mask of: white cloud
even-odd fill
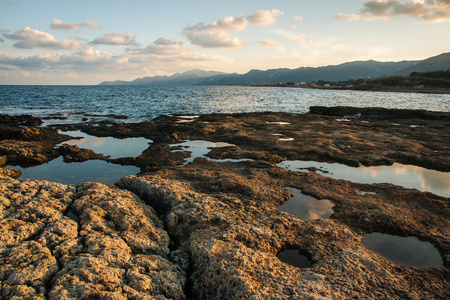
[[[427,21],[438,21],[450,19],[450,0],[412,0],[406,3],[403,3],[398,0],[370,0],[363,5],[358,14],[346,14],[340,13],[334,18],[352,21],[363,19],[367,20],[378,19],[389,19],[398,16],[403,16],[421,19]]]
[[[68,40],[58,40],[52,35],[48,33],[26,27],[18,31],[13,34],[2,34],[5,38],[17,41],[13,46],[17,48],[27,49],[31,49],[37,47],[55,50],[77,50],[82,48],[86,45],[81,44],[81,43]]]
[[[244,30],[248,25],[247,21],[243,15],[236,17],[225,17],[220,19],[216,22],[213,23],[209,25],[209,28],[215,30]]]
[[[183,30],[183,36],[189,40],[192,44],[207,48],[237,48],[245,46],[246,42],[236,37],[231,36],[231,35],[224,31],[212,31],[196,30],[192,28]]]
[[[192,49],[186,47],[182,45],[182,42],[177,42],[164,38],[159,38],[150,45],[148,46],[144,49],[140,49],[141,54],[142,53],[146,53],[164,56],[171,56],[180,55],[184,54],[188,52],[192,52]]]
[[[58,19],[53,19],[50,26],[54,29],[65,30],[78,30],[81,28],[80,24],[77,24],[68,22],[64,22]]]
[[[113,66],[118,63],[120,56],[114,56],[109,53],[100,51],[97,49],[91,47],[73,53],[70,55],[59,53],[55,55],[45,54],[40,54],[33,56],[25,57],[27,56],[18,56],[16,57],[4,55],[0,55],[0,64],[14,66],[22,70],[30,71],[37,70],[41,71],[52,70],[52,72],[56,72],[69,69],[74,70],[80,69],[99,70],[99,67],[104,66]]]
[[[298,21],[303,21],[304,19],[304,17],[302,16],[294,16],[294,19]]]
[[[82,26],[93,29],[99,29],[103,27],[98,23],[91,21],[85,21],[81,23],[81,27]]]
[[[206,61],[221,60],[217,56],[213,56],[199,53],[193,51],[193,49],[185,46],[180,42],[173,41],[162,37],[158,39],[148,46],[144,48],[135,47],[131,47],[126,50],[130,57],[130,62],[142,62],[151,60],[153,61],[157,60],[186,61]]]
[[[260,45],[261,46],[269,47],[274,46],[278,46],[279,44],[275,41],[267,39],[266,39],[262,41],[258,41],[258,42]]]
[[[85,27],[93,29],[96,28],[101,28],[101,25],[95,22],[91,21],[86,21],[79,24],[78,23],[64,22],[58,19],[53,19],[50,26],[54,29],[63,30],[79,30],[82,26]]]
[[[246,42],[236,37],[234,37],[227,33],[226,30],[244,30],[248,25],[247,20],[242,16],[237,17],[228,17],[222,18],[215,22],[206,25],[202,23],[183,29],[182,35],[193,44],[207,48],[234,48],[243,47]]]
[[[297,34],[294,36],[296,37],[291,40],[292,43],[300,43],[308,45],[312,45],[314,37],[313,36],[309,36],[305,34],[301,33],[303,34]]]
[[[55,55],[45,54],[41,54],[33,56],[16,56],[0,54],[0,68],[8,70],[34,72],[41,72],[58,74],[59,73],[63,76],[69,73],[80,74],[110,74],[130,76],[133,73],[135,77],[142,73],[142,70],[150,64],[152,67],[157,66],[163,69],[181,67],[198,67],[198,63],[205,63],[213,61],[223,61],[221,57],[197,53],[187,47],[182,46],[181,43],[171,41],[167,39],[161,38],[154,42],[151,46],[143,49],[138,47],[130,48],[127,52],[117,55],[98,50],[97,48],[87,46],[69,55],[59,53]]]
[[[95,44],[116,45],[136,45],[135,36],[134,34],[125,31],[121,33],[116,32],[104,34],[104,35],[95,39],[90,43]]]
[[[349,21],[356,21],[362,19],[362,16],[358,14],[346,14],[340,13],[336,15],[335,18],[338,19]]]
[[[247,17],[248,21],[259,26],[269,25],[275,23],[276,21],[276,17],[282,16],[285,13],[277,9],[274,9],[270,11],[266,11],[260,10],[252,14]]]

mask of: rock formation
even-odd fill
[[[360,118],[345,118],[334,116],[273,113],[199,116],[188,123],[177,123],[178,116],[167,116],[141,124],[91,124],[71,125],[70,129],[79,129],[99,135],[138,136],[150,138],[155,142],[138,157],[112,160],[95,153],[72,147],[54,146],[66,138],[54,130],[24,126],[27,118],[5,118],[0,145],[0,166],[24,162],[46,161],[62,154],[69,160],[99,159],[140,166],[142,173],[121,178],[115,186],[98,183],[86,183],[77,186],[6,177],[14,172],[3,168],[0,174],[0,294],[2,299],[395,299],[448,299],[450,275],[450,198],[388,184],[364,184],[330,178],[314,172],[288,171],[275,164],[288,159],[325,159],[353,165],[373,165],[403,162],[445,171],[450,171],[449,122],[445,117],[408,118],[406,114],[390,116],[365,115],[363,110],[344,110],[362,112]],[[366,248],[361,242],[364,234],[372,232],[417,237],[434,245],[442,257],[443,268],[416,268],[399,265]],[[279,211],[276,207],[291,197],[291,187],[318,199],[329,199],[334,205],[331,219],[307,220]],[[173,151],[171,144],[188,139],[201,139],[231,143],[235,146],[211,149],[207,156],[211,158],[248,159],[240,162],[217,162],[201,157],[181,167],[189,151]],[[294,250],[310,259],[311,267],[298,268],[280,260],[276,255],[285,250]],[[280,134],[295,140],[279,140]]]
[[[185,274],[179,267],[168,260],[169,248],[169,237],[156,213],[133,194],[115,187],[98,183],[87,183],[80,186],[66,185],[42,181],[20,180],[3,177],[0,180],[0,190],[2,191],[0,212],[1,216],[0,259],[1,299],[179,299],[184,299]],[[78,223],[67,216],[70,211],[78,217]]]

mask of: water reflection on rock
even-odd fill
[[[170,147],[180,147],[184,149],[180,150],[173,150],[176,151],[187,151],[191,152],[191,156],[186,159],[185,165],[195,160],[195,158],[201,157],[206,158],[210,160],[222,162],[228,162],[232,161],[235,162],[247,160],[248,159],[212,159],[207,157],[206,154],[210,152],[211,148],[232,147],[236,145],[224,142],[213,142],[202,140],[189,140],[184,142],[176,144],[171,144]]]
[[[277,207],[281,211],[286,212],[301,218],[308,219],[319,219],[328,218],[332,215],[333,211],[332,207],[334,206],[333,203],[328,200],[318,200],[310,196],[303,194],[299,189],[289,188],[293,191],[294,196],[284,203]]]
[[[436,248],[430,243],[421,241],[415,237],[403,237],[378,233],[372,233],[370,234],[365,234],[362,240],[362,242],[366,248],[373,251],[398,264],[413,267],[424,268],[428,267],[439,268],[443,268],[443,261]]]
[[[280,167],[293,171],[309,171],[308,168],[317,168],[323,175],[337,179],[342,179],[360,183],[390,183],[408,188],[412,188],[429,192],[446,197],[450,197],[450,172],[442,172],[411,165],[404,165],[399,163],[395,163],[391,166],[378,166],[366,167],[362,166],[357,168],[347,166],[342,164],[311,161],[298,161],[285,161],[279,164]]]
[[[19,168],[23,175],[19,178],[38,180],[44,180],[66,184],[80,184],[86,182],[97,182],[113,184],[122,177],[131,174],[135,174],[139,173],[140,169],[134,166],[125,166],[114,164],[101,160],[91,160],[80,163],[64,163],[62,156],[47,163],[38,166],[27,168]]]
[[[153,141],[143,138],[133,138],[119,139],[111,137],[97,137],[89,135],[80,131],[66,131],[61,133],[76,137],[81,137],[81,139],[75,139],[63,142],[63,144],[76,145],[80,148],[84,148],[92,150],[97,153],[102,154],[106,156],[110,156],[111,159],[115,159],[125,157],[138,157],[143,151],[149,147],[149,143]]]

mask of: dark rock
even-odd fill
[[[13,116],[0,114],[0,124],[8,125],[13,126],[25,125],[26,126],[37,126],[42,124],[43,123],[41,119],[28,115]]]
[[[393,109],[381,108],[370,108],[348,107],[344,106],[336,107],[314,106],[310,107],[310,114],[318,114],[322,115],[343,117],[346,116],[354,116],[360,114],[362,118],[378,118],[401,119],[413,119],[436,120],[450,120],[450,113],[444,112],[432,112],[424,110]]]
[[[72,145],[64,144],[58,148],[59,153],[64,156],[64,161],[68,163],[71,162],[82,162],[93,159],[106,159],[106,157],[102,154],[98,154],[93,151],[89,149],[80,148],[76,145]]]

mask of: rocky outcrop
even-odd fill
[[[372,118],[395,119],[412,119],[416,120],[420,119],[427,120],[450,120],[450,113],[446,112],[434,112],[423,110],[388,109],[387,108],[375,107],[363,108],[343,106],[335,107],[314,106],[310,107],[310,114],[315,114],[342,117],[346,116],[362,118]]]
[[[97,159],[106,159],[105,155],[95,153],[95,152],[89,149],[80,148],[76,145],[72,145],[64,144],[58,148],[59,153],[64,157],[64,161],[67,163],[72,162],[83,162],[88,160]]]
[[[4,177],[0,178],[1,204],[0,268],[1,294],[2,299],[89,299],[96,298],[119,299],[145,299],[153,297],[157,299],[184,299],[185,274],[179,267],[168,260],[169,248],[169,238],[156,213],[133,194],[115,187],[97,183],[88,183],[80,186],[66,185],[42,181],[18,180]],[[76,222],[67,216],[69,211],[78,217]]]
[[[37,122],[34,117],[20,116],[16,117],[0,115],[0,155],[4,156],[8,164],[32,165],[41,164],[59,156],[58,152],[53,148],[56,144],[68,139],[69,137],[65,135],[60,135],[56,130],[52,129],[31,127],[39,124],[43,121]]]
[[[415,165],[442,171],[450,171],[450,153],[448,149],[448,137],[450,133],[449,118],[447,113],[406,110],[398,110],[367,108],[323,108],[313,107],[310,114],[296,114],[275,112],[202,115],[188,123],[179,123],[179,116],[163,116],[149,122],[126,124],[109,124],[99,123],[94,126],[90,124],[81,124],[70,128],[85,131],[93,135],[125,137],[143,137],[154,140],[152,146],[135,160],[134,164],[146,171],[156,170],[179,163],[179,152],[171,152],[167,145],[185,140],[207,140],[213,142],[230,142],[236,146],[218,149],[209,155],[213,158],[245,158],[263,160],[267,162],[273,162],[281,160],[313,160],[339,162],[351,166],[389,165],[395,162]],[[361,114],[362,118],[353,118],[357,114]]]
[[[167,170],[140,177],[130,176],[120,179],[118,186],[131,190],[164,215],[168,231],[176,244],[176,249],[172,254],[181,266],[187,263],[185,258],[189,258],[188,292],[192,299],[322,299],[343,299],[360,298],[369,299],[392,298],[396,299],[411,298],[444,298],[450,295],[445,279],[450,273],[445,269],[418,269],[399,266],[366,249],[361,243],[362,233],[357,226],[351,228],[338,219],[318,220],[304,220],[276,210],[276,203],[287,197],[282,188],[274,185],[283,183],[278,179],[286,176],[286,182],[290,174],[263,178],[265,171],[258,171],[255,164],[241,173],[237,172],[228,178],[229,170],[219,163],[222,172],[214,174],[212,163],[207,167],[198,160],[197,169],[189,168],[173,173]],[[284,249],[296,249],[309,258],[313,263],[312,267],[303,269],[294,267],[279,260],[276,255]],[[303,177],[306,186],[308,181],[321,189],[320,181],[322,176],[315,174],[309,180]],[[342,182],[325,180],[324,185],[337,189],[343,189]]]
[[[450,207],[448,198],[388,184],[362,184],[329,178],[317,173],[293,172],[274,165],[288,159],[324,159],[356,166],[404,162],[441,170],[450,170],[448,143],[449,129],[447,118],[408,118],[404,115],[358,118],[280,113],[206,115],[194,118],[188,123],[178,123],[179,116],[164,116],[147,123],[127,124],[72,125],[71,129],[80,129],[103,135],[150,137],[154,142],[141,156],[109,161],[138,165],[142,172],[139,176],[125,176],[115,186],[98,183],[86,183],[78,186],[4,177],[5,169],[0,173],[0,279],[2,299],[344,299],[450,299],[448,284],[450,280]],[[8,138],[0,140],[0,152],[6,164],[44,161],[63,154],[67,160],[107,159],[92,152],[69,146],[54,148],[55,142],[64,139],[53,130],[20,127],[9,122]],[[374,232],[416,237],[434,244],[443,260],[443,268],[415,268],[399,265],[367,249],[361,242],[364,234]],[[279,211],[277,207],[292,196],[291,187],[317,199],[327,199],[335,205],[330,219],[307,220]],[[188,139],[231,143],[235,146],[214,149],[206,155],[211,158],[248,159],[240,162],[215,162],[201,157],[181,167],[190,152],[170,144]],[[285,250],[294,250],[308,258],[310,266],[298,267],[282,261],[278,255]]]

